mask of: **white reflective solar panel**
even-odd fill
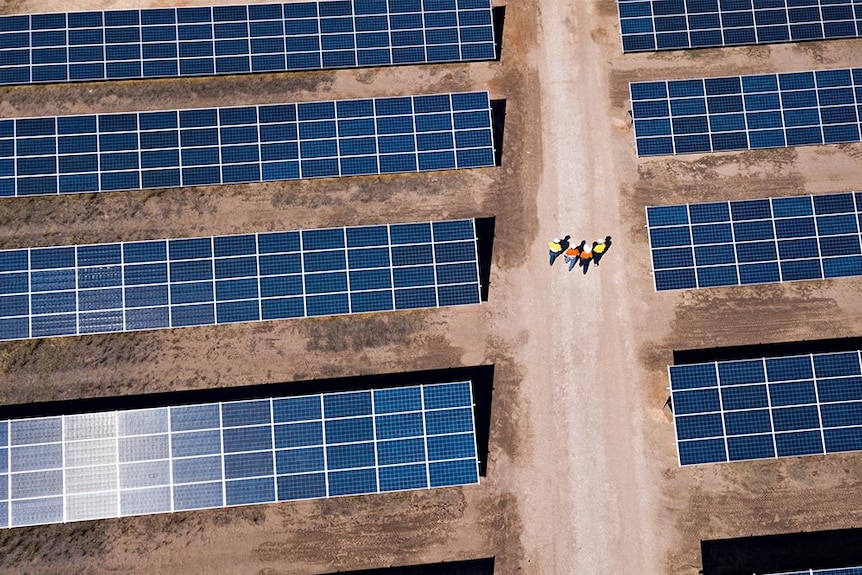
[[[10,250],[0,251],[0,340],[9,340],[334,315],[475,304],[480,302],[477,238],[474,219],[321,229],[224,236]],[[106,431],[94,421],[74,432],[90,436]]]
[[[262,503],[475,484],[479,481],[472,387],[470,381],[342,392],[39,418],[0,421],[0,528]],[[82,439],[77,430],[91,428],[101,439]]]

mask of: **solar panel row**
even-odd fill
[[[473,220],[448,221],[325,229],[0,251],[0,340],[87,334],[396,310],[480,303],[475,224]]]
[[[471,382],[451,383],[287,397],[0,421],[0,527],[9,527],[347,495],[430,488],[479,483]]]
[[[807,455],[862,450],[862,374],[859,351],[717,362],[669,367],[676,436],[681,465]]]
[[[491,0],[338,0],[321,2],[132,10],[0,16],[0,84],[16,84],[249,73],[495,59]]]
[[[860,118],[862,114],[862,68],[812,71],[808,72],[738,76],[715,78],[634,83],[630,85],[637,152],[639,156],[646,156],[784,147],[860,141]]]
[[[495,165],[489,96],[487,92],[466,93],[204,109],[0,120],[0,197],[141,189],[470,168]]]
[[[656,291],[818,279],[862,275],[862,249],[859,244],[862,219],[862,193],[833,194],[648,207],[647,217]]]
[[[824,39],[851,38],[862,36],[862,10],[854,0],[617,0],[624,52],[634,52],[774,43]]]

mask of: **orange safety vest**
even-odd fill
[[[578,257],[581,253],[578,247],[570,247],[565,251],[565,255],[569,257]]]

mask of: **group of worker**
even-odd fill
[[[597,267],[601,259],[611,246],[612,240],[611,236],[607,236],[603,239],[599,239],[593,242],[590,247],[585,240],[573,248],[570,244],[570,236],[567,235],[563,238],[555,238],[549,243],[550,265],[553,265],[555,261],[560,255],[564,255],[564,260],[568,265],[568,271],[572,271],[576,264],[582,268],[583,274],[586,274],[592,261]]]

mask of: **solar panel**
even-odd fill
[[[859,351],[775,357],[674,366],[669,367],[672,400],[680,465],[798,456],[862,450],[862,375]]]
[[[478,304],[480,299],[475,220],[442,221],[103,244],[24,249],[0,251],[0,340],[8,340],[205,325]]]
[[[482,60],[492,60],[496,57],[491,0],[340,0],[319,2],[105,11],[0,16],[0,85],[235,74]]]
[[[0,528],[286,501],[476,484],[479,480],[471,382],[467,381],[370,390],[68,415],[0,421]]]
[[[832,278],[862,275],[862,252],[860,248],[860,223],[862,216],[862,193],[841,193],[734,201],[647,207],[647,219],[656,291]]]
[[[218,108],[0,120],[0,197],[111,191],[412,172],[495,166],[489,95],[485,92]]]
[[[698,79],[631,83],[630,87],[637,152],[639,156],[648,156],[830,144],[860,141],[860,118],[862,107],[862,68]]]
[[[862,575],[862,567],[844,567],[846,568],[824,569],[813,569],[775,574],[773,575]]]
[[[791,42],[859,37],[862,32],[862,15],[854,13],[854,5],[859,6],[852,0],[617,0],[624,52],[635,52]]]

